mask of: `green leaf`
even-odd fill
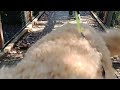
[[[75,11],[75,15],[76,19],[79,32],[81,32],[82,34],[83,31],[80,24],[80,17],[79,19],[77,11]]]

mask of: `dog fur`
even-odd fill
[[[15,67],[10,68],[4,67],[0,70],[0,78],[3,79],[102,79],[106,78],[107,79],[111,79],[116,78],[113,71],[111,59],[110,61],[110,53],[106,45],[106,44],[102,38],[99,34],[97,34],[99,33],[89,26],[85,25],[82,25],[84,29],[83,35],[84,33],[85,37],[85,38],[81,36],[81,35],[78,31],[77,25],[68,23],[63,26],[58,28],[45,36],[41,39],[36,42],[35,44],[30,47],[25,55],[24,59]],[[103,68],[105,72],[105,77],[101,74],[103,74]]]
[[[111,56],[120,55],[120,30],[118,29],[113,29],[115,28],[111,29],[108,29],[106,33],[100,33],[106,43],[106,45],[108,48],[111,54]]]

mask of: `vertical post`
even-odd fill
[[[29,11],[29,19],[31,23],[32,21],[32,11]]]
[[[2,28],[1,15],[0,13],[0,48],[3,48],[4,46],[4,41]]]
[[[112,19],[112,18],[114,11],[109,11],[108,13],[107,22],[106,20],[106,25],[110,27]]]
[[[103,23],[105,24],[107,20],[108,12],[109,11],[105,11],[104,14]]]

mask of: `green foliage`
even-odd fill
[[[112,26],[115,27],[120,27],[120,11],[114,11],[114,13],[112,19]]]
[[[83,33],[81,32],[83,32],[81,26],[80,21],[80,17],[79,19],[78,14],[76,10],[75,15],[76,19],[79,32]]]
[[[82,36],[85,37],[83,33],[83,28],[81,27],[80,20],[80,16],[79,18],[78,14],[76,10],[75,15],[76,19],[79,32],[79,34],[80,32]]]
[[[79,13],[75,12],[75,15],[78,27],[80,30],[80,20],[78,16],[78,14]]]
[[[116,18],[119,24],[120,24],[120,11],[117,11],[116,14]]]

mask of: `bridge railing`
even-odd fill
[[[106,26],[111,27],[120,27],[120,11],[94,11],[94,12]]]
[[[23,28],[27,26],[30,22],[32,22],[33,19],[38,16],[40,12],[43,12],[41,11],[4,11],[5,14],[0,14],[0,49],[2,48],[14,38],[17,33],[19,34],[19,33],[23,31],[21,30],[25,30]]]

